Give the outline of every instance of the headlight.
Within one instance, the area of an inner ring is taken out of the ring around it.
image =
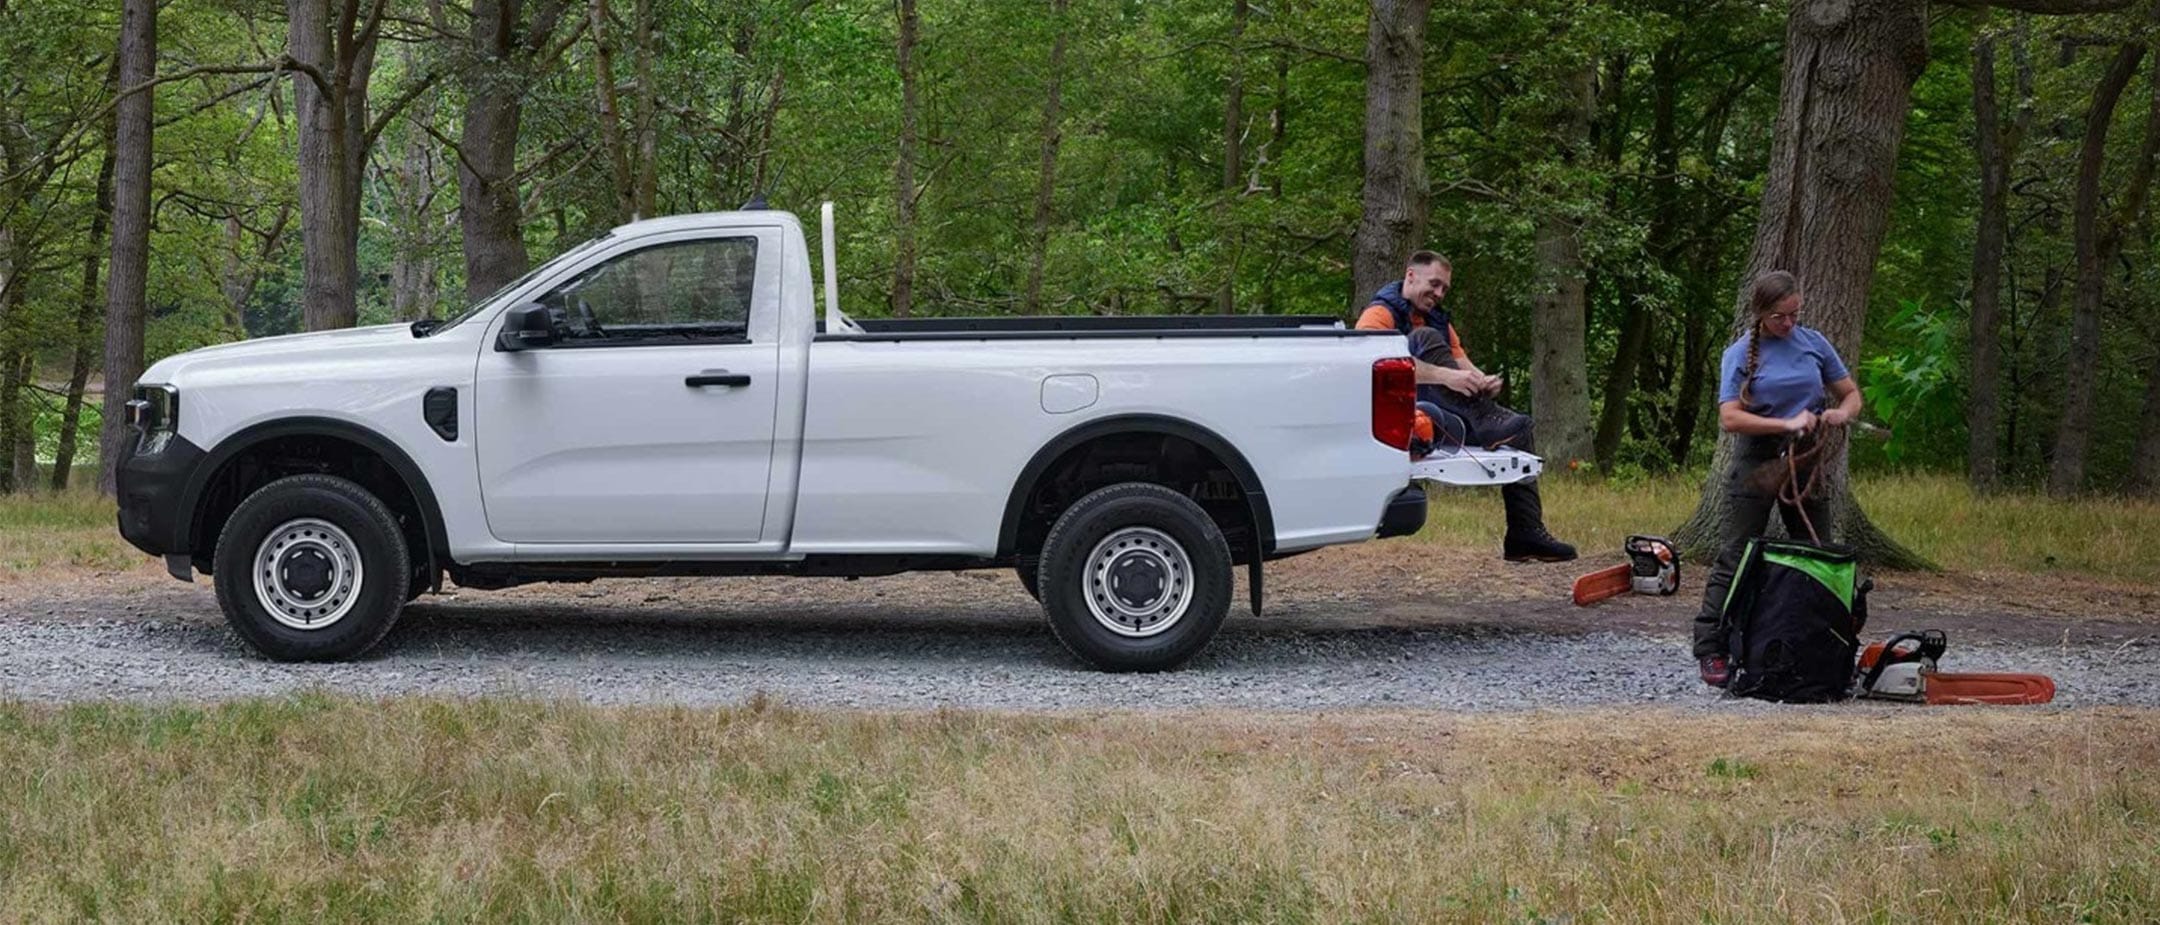
[[[178,389],[171,385],[138,385],[134,391],[135,398],[126,403],[128,423],[141,434],[140,443],[137,451],[139,455],[153,455],[162,451],[169,445],[176,433],[179,408]]]

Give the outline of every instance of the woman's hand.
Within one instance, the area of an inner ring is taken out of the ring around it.
[[[1843,407],[1828,409],[1819,416],[1818,421],[1825,426],[1843,426],[1851,422],[1852,416]]]
[[[1792,434],[1804,434],[1812,430],[1818,421],[1817,415],[1811,411],[1804,410],[1793,416],[1782,420],[1786,432]]]

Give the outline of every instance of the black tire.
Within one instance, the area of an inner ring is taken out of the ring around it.
[[[1233,565],[1228,546],[1218,527],[1196,503],[1169,488],[1149,483],[1122,483],[1091,492],[1067,509],[1049,531],[1040,559],[1039,587],[1052,631],[1070,651],[1093,666],[1106,671],[1157,671],[1176,668],[1211,641],[1227,614],[1233,591]],[[1159,603],[1163,616],[1145,619],[1121,632],[1109,625],[1122,622],[1111,592],[1115,584],[1096,584],[1089,561],[1121,583],[1127,566],[1142,570],[1134,598]],[[1181,555],[1184,575],[1173,564]]]
[[[351,480],[325,475],[297,475],[270,482],[243,500],[222,528],[215,556],[214,581],[218,602],[233,629],[262,655],[279,661],[321,661],[354,658],[371,648],[393,627],[408,596],[411,571],[409,551],[395,516],[379,499]],[[309,567],[323,569],[326,587],[308,598],[310,588],[285,589],[284,582],[294,576],[287,566],[297,556],[311,557]],[[276,568],[262,570],[263,584],[258,584],[257,563],[275,534],[287,552],[268,551]],[[272,613],[273,600],[283,602],[284,620]],[[324,622],[315,628],[291,625],[316,619]],[[357,570],[343,564],[357,561]]]

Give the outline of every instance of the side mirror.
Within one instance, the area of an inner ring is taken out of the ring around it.
[[[540,303],[530,303],[510,309],[498,337],[498,349],[507,352],[515,352],[529,349],[551,347],[557,340],[549,309]]]

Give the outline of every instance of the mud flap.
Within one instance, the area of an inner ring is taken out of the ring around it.
[[[1249,601],[1252,614],[1256,617],[1262,614],[1264,593],[1263,568],[1263,553],[1260,540],[1255,530],[1250,542],[1249,553]]]

